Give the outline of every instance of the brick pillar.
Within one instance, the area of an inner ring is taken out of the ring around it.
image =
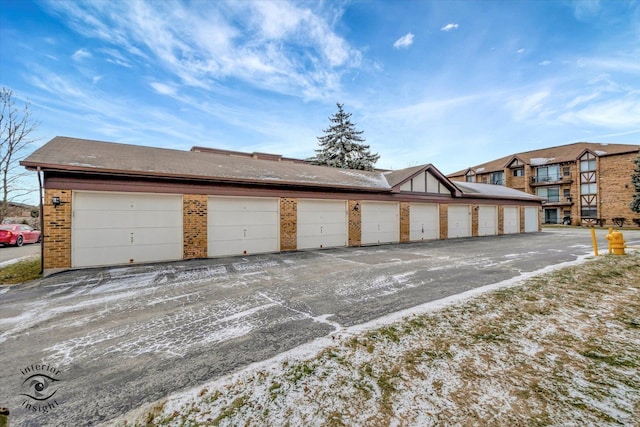
[[[525,210],[524,206],[520,206],[519,209],[520,229],[520,233],[524,233],[525,227]]]
[[[498,206],[498,235],[503,235],[504,233],[504,207],[505,206],[502,205]]]
[[[410,242],[410,204],[407,202],[400,202],[400,242]]]
[[[439,204],[439,221],[440,235],[440,239],[448,239],[448,204]]]
[[[297,249],[297,199],[293,198],[280,198],[280,251],[291,251]]]
[[[67,269],[72,267],[71,262],[71,230],[72,208],[72,190],[63,190],[45,189],[44,194],[43,216],[44,228],[43,233],[44,245],[44,249],[43,253],[45,270],[60,269]],[[61,204],[55,208],[51,202],[51,198],[55,196],[59,197]]]
[[[349,220],[348,241],[348,246],[361,246],[361,210],[362,208],[359,201],[351,200],[348,203],[348,216]],[[359,205],[359,209],[355,210],[355,205]]]
[[[479,233],[479,216],[478,212],[479,210],[479,206],[477,205],[471,205],[471,227],[472,237],[478,237]]]
[[[208,254],[208,216],[207,218],[208,198],[206,195],[195,195],[185,194],[183,197],[183,259],[207,258]]]

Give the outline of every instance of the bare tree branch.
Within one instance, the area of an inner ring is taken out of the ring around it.
[[[22,197],[32,191],[34,191],[18,187],[20,179],[28,173],[19,166],[19,161],[25,156],[28,146],[35,141],[31,136],[37,127],[37,123],[33,120],[29,102],[25,102],[23,106],[16,106],[15,92],[3,86],[0,90],[0,179],[2,183],[2,188],[0,210],[0,224],[9,212],[9,203],[17,197]]]

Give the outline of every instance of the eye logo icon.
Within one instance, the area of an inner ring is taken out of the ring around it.
[[[38,401],[42,401],[47,400],[53,396],[57,391],[54,384],[55,383],[60,381],[45,374],[34,374],[25,379],[23,383],[23,390],[25,387],[28,391],[25,393],[21,393],[21,395],[26,396]]]
[[[58,376],[62,373],[56,368],[46,364],[35,364],[20,370],[23,378],[19,395],[24,396],[23,401],[21,406],[28,411],[40,413],[48,413],[59,405],[58,400],[60,396],[55,394],[58,392],[58,386],[61,381]]]

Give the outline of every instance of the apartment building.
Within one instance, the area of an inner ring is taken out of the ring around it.
[[[501,185],[539,196],[545,199],[543,205],[542,222],[549,224],[598,225],[640,225],[640,215],[631,211],[630,204],[634,191],[631,178],[634,168],[634,161],[640,153],[640,146],[636,145],[579,142],[571,144],[513,154],[447,175],[453,181]]]

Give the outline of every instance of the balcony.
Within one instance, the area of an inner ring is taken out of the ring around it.
[[[545,207],[558,207],[569,206],[573,205],[573,198],[571,197],[552,197],[548,198],[542,202],[544,208]]]
[[[560,184],[569,184],[573,182],[572,176],[566,176],[558,174],[554,175],[535,176],[531,177],[531,181],[530,185],[533,187],[538,186]]]

